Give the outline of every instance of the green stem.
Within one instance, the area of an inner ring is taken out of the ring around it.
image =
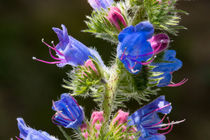
[[[73,140],[71,138],[65,131],[61,126],[58,126],[59,129],[63,135],[66,139],[67,140]]]
[[[115,97],[117,95],[115,95],[119,79],[119,73],[117,64],[115,64],[111,70],[112,71],[108,81],[106,82],[105,87],[104,99],[102,104],[102,108],[104,113],[104,122],[101,128],[101,137],[104,138],[106,134],[109,130],[109,122],[110,118],[114,103]],[[118,61],[117,59],[116,62]]]

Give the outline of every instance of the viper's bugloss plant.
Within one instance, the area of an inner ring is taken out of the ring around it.
[[[104,0],[88,0],[88,2],[93,9],[91,16],[87,16],[86,22],[88,29],[82,31],[91,33],[97,37],[110,42],[115,51],[114,58],[109,66],[105,65],[98,52],[94,49],[86,46],[68,34],[66,26],[61,25],[62,29],[56,28],[52,28],[60,41],[55,45],[52,41],[50,45],[43,40],[41,41],[49,48],[49,54],[54,61],[46,61],[33,57],[34,60],[49,64],[55,64],[59,67],[63,67],[68,64],[74,68],[68,74],[68,78],[64,79],[63,87],[67,89],[68,93],[61,94],[60,99],[52,103],[52,110],[56,112],[52,117],[52,122],[57,126],[67,140],[75,139],[84,140],[165,140],[168,133],[172,131],[174,125],[179,124],[185,120],[178,121],[170,121],[168,116],[171,111],[172,107],[171,103],[165,100],[165,95],[160,96],[152,102],[148,103],[153,97],[157,95],[160,87],[174,87],[183,85],[188,80],[185,79],[177,83],[173,83],[172,78],[173,73],[179,70],[183,65],[182,61],[176,58],[176,51],[168,48],[173,47],[173,42],[169,42],[173,35],[177,35],[179,29],[184,29],[184,27],[179,25],[180,19],[180,13],[187,13],[176,8],[176,0],[128,0],[124,1]],[[43,131],[33,129],[26,125],[22,118],[18,118],[18,127],[21,134],[15,139],[22,140],[56,140],[58,139]],[[77,95],[82,98],[91,97],[97,104],[93,112],[84,113],[85,107],[81,107],[76,101]],[[131,113],[124,103],[131,99],[133,99],[139,103],[135,105],[141,108]],[[73,134],[66,133],[64,129],[71,129]],[[85,116],[91,116],[89,119]]]

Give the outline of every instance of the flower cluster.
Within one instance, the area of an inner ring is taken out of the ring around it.
[[[52,117],[52,123],[58,126],[66,139],[72,139],[62,128],[75,130],[73,135],[75,139],[86,140],[102,139],[111,140],[125,140],[129,139],[148,140],[166,140],[165,135],[172,131],[174,124],[178,124],[184,121],[170,121],[168,115],[172,109],[171,103],[165,100],[164,94],[133,113],[126,112],[126,107],[124,103],[130,99],[135,99],[139,104],[143,101],[148,101],[150,95],[156,95],[156,92],[159,87],[175,87],[184,84],[187,80],[187,78],[176,84],[172,82],[172,74],[180,69],[183,65],[182,61],[176,58],[176,51],[169,49],[170,38],[166,31],[174,31],[163,25],[176,25],[176,15],[167,21],[161,21],[170,17],[174,10],[168,12],[167,10],[175,7],[174,3],[170,3],[170,0],[163,1],[159,0],[155,1],[144,1],[140,2],[135,0],[122,1],[106,0],[88,0],[88,2],[93,9],[92,17],[87,18],[91,21],[86,23],[90,29],[88,31],[103,39],[110,41],[114,44],[117,44],[115,58],[110,66],[106,66],[96,50],[88,47],[68,34],[67,28],[62,24],[62,29],[56,28],[52,28],[60,41],[55,45],[53,41],[51,45],[42,40],[43,43],[48,47],[50,57],[55,61],[46,61],[33,57],[34,60],[49,64],[55,64],[59,67],[63,67],[69,65],[74,68],[68,75],[69,80],[64,80],[66,85],[62,85],[70,92],[61,94],[60,99],[52,102],[52,110],[56,112]],[[20,133],[17,140],[58,140],[55,137],[50,135],[46,132],[34,129],[26,125],[22,118],[17,118]],[[78,104],[74,96],[89,97],[98,103],[96,111],[85,115],[85,109]],[[166,14],[154,15],[159,11]],[[86,117],[92,114],[90,119]],[[161,7],[167,7],[162,10]]]

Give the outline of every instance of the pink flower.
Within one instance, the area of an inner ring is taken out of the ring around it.
[[[109,11],[107,19],[109,20],[111,24],[112,24],[120,31],[121,31],[121,27],[120,26],[128,27],[127,26],[126,22],[122,14],[121,13],[120,9],[116,7],[110,7],[110,11]]]

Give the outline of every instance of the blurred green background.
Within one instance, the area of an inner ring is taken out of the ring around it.
[[[5,140],[19,135],[16,123],[16,117],[23,117],[28,124],[34,128],[44,130],[63,139],[59,131],[55,125],[51,123],[51,116],[55,113],[51,110],[52,100],[57,100],[62,92],[68,92],[61,87],[62,79],[67,77],[66,73],[72,67],[58,68],[54,65],[49,65],[37,62],[32,60],[32,55],[45,60],[50,60],[47,47],[40,42],[43,37],[48,43],[52,40],[57,41],[57,37],[51,29],[53,27],[58,27],[62,24],[66,25],[71,35],[88,46],[95,46],[101,55],[107,65],[111,52],[117,48],[100,39],[96,39],[90,34],[81,32],[82,29],[87,29],[83,21],[86,15],[90,15],[91,9],[86,0],[0,0],[0,82],[0,139]],[[170,116],[170,120],[179,120],[186,118],[185,122],[179,125],[176,125],[171,133],[166,136],[170,140],[186,140],[190,139],[197,140],[206,140],[210,139],[210,97],[209,95],[210,85],[210,16],[210,0],[180,0],[177,7],[187,11],[191,14],[188,16],[183,16],[182,25],[186,26],[189,30],[182,30],[178,37],[170,36],[173,41],[171,44],[172,48],[177,50],[177,57],[181,59],[184,63],[183,69],[175,73],[174,81],[179,81],[185,77],[190,79],[184,86],[176,88],[163,88],[158,95],[165,94],[168,101],[172,101],[173,110]],[[96,106],[89,98],[87,99],[79,99],[78,102],[83,105],[86,112],[93,110]],[[133,106],[132,111],[140,107],[134,103],[130,103],[130,106]]]

